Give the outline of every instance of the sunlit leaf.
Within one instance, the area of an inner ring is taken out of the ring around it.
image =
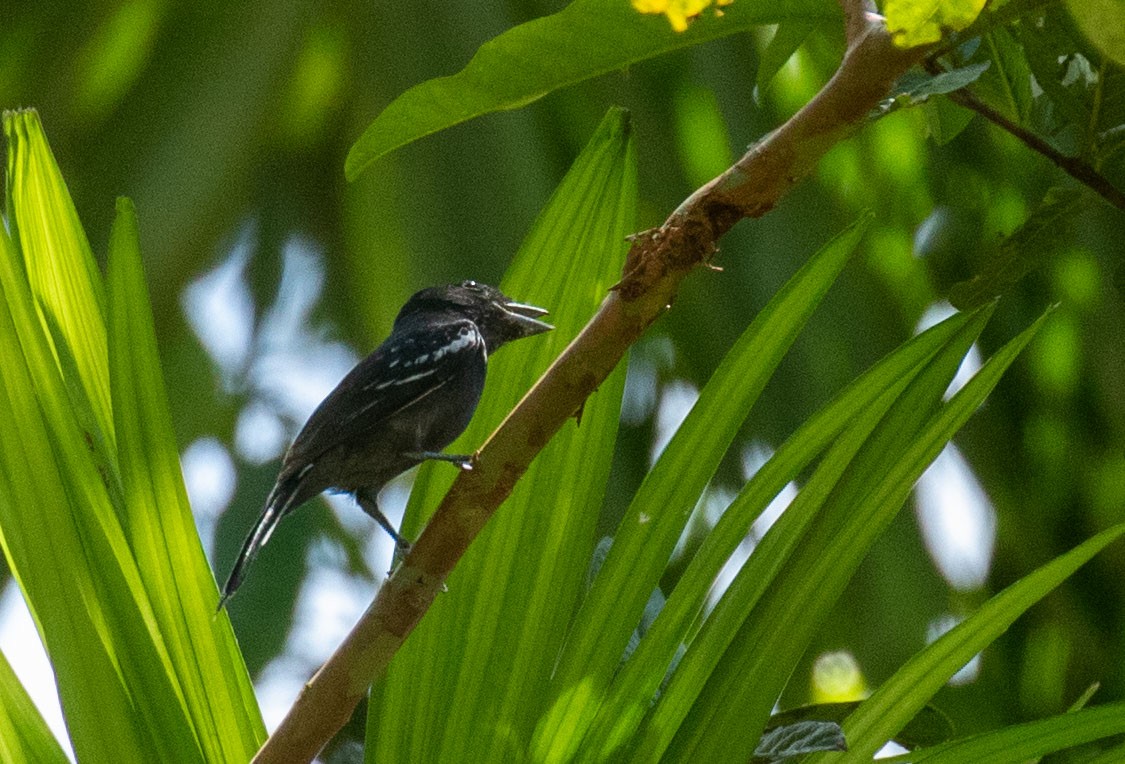
[[[0,386],[0,417],[6,424],[0,431],[0,537],[7,562],[21,588],[52,663],[59,685],[60,699],[77,756],[94,760],[143,758],[157,751],[191,759],[184,741],[167,734],[158,746],[147,711],[166,718],[180,708],[150,634],[151,613],[139,616],[129,597],[142,589],[102,478],[89,457],[88,442],[75,417],[50,343],[39,320],[17,249],[4,231],[0,230],[0,358],[4,371],[4,385]],[[126,685],[137,678],[136,691],[151,679],[146,695],[164,701],[165,708],[136,708]],[[131,641],[128,660],[121,661],[112,635],[124,632],[122,643]]]
[[[909,48],[936,42],[941,39],[944,30],[958,31],[964,29],[974,21],[984,7],[984,0],[888,0],[883,9],[887,22],[887,26],[896,44],[903,48]]]
[[[55,346],[72,394],[85,399],[76,401],[75,410],[92,421],[85,423],[98,448],[111,447],[113,435],[108,378],[104,288],[90,246],[41,126],[37,113],[31,110],[4,113],[4,131],[8,143],[7,206],[13,237],[23,257],[23,264],[43,322]]]
[[[101,276],[79,249],[46,244],[86,241],[67,192],[36,120],[27,113],[8,116],[10,185],[24,201],[12,205],[12,227],[24,241],[39,239],[32,252],[20,252],[4,231],[0,231],[0,353],[6,378],[0,396],[0,417],[8,425],[0,431],[0,537],[8,564],[17,578],[53,665],[74,749],[80,759],[97,761],[142,760],[192,761],[249,755],[261,730],[246,719],[254,713],[217,705],[230,718],[210,727],[204,720],[211,691],[221,700],[227,681],[242,704],[254,705],[229,632],[225,636],[226,670],[220,670],[203,656],[215,649],[205,631],[218,628],[207,619],[205,630],[190,633],[181,621],[178,631],[161,617],[181,608],[165,588],[152,585],[160,576],[150,557],[140,564],[133,547],[154,518],[127,501],[147,492],[160,499],[146,501],[147,512],[174,518],[175,495],[165,507],[169,486],[180,478],[167,415],[155,403],[162,399],[155,345],[140,273],[134,220],[129,214],[115,232],[112,278],[118,298],[112,304],[116,371],[126,368],[136,386],[112,393],[113,411],[106,401],[104,415],[118,418],[103,423],[97,391],[121,379],[110,371]],[[195,554],[164,560],[163,567],[183,564],[186,576],[206,569],[189,517],[183,532],[195,542]],[[35,291],[35,273],[66,273],[65,289]],[[100,331],[67,326],[81,316],[100,323]],[[85,374],[102,382],[88,387]],[[125,441],[117,441],[116,426],[121,426]],[[114,446],[124,446],[121,462]]]
[[[111,238],[108,262],[109,352],[111,386],[128,536],[200,743],[208,760],[238,760],[251,757],[265,737],[253,690],[226,615],[215,616],[217,589],[196,531],[181,474],[140,255],[138,224],[132,202],[121,198]]]
[[[15,674],[5,656],[0,652],[0,761],[33,764],[66,764],[68,759],[38,710]]]

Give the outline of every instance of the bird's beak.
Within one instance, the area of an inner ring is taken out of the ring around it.
[[[508,301],[501,304],[503,311],[510,316],[514,325],[518,328],[521,337],[527,337],[552,330],[553,326],[537,319],[548,314],[548,310],[536,306]]]

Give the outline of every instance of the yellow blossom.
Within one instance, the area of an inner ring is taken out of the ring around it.
[[[675,32],[682,32],[686,30],[691,20],[698,16],[708,7],[714,6],[716,15],[721,15],[721,7],[731,4],[734,0],[631,0],[635,10],[641,13],[665,15]]]

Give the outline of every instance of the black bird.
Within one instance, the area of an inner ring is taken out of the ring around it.
[[[219,610],[241,585],[248,567],[283,517],[306,501],[329,489],[353,494],[363,510],[373,517],[403,549],[410,547],[378,509],[377,496],[386,482],[426,459],[445,460],[469,469],[471,457],[440,453],[467,427],[483,391],[488,356],[507,342],[547,331],[553,327],[539,320],[548,310],[515,302],[493,287],[467,280],[460,284],[423,289],[412,296],[398,314],[389,337],[343,379],[316,409],[285,454],[280,473],[260,516],[244,543],[219,600]]]

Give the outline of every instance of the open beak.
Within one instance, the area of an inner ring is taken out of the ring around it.
[[[535,306],[508,301],[502,304],[503,310],[510,316],[517,327],[522,337],[526,337],[552,330],[553,326],[537,319],[548,314],[548,310]]]

